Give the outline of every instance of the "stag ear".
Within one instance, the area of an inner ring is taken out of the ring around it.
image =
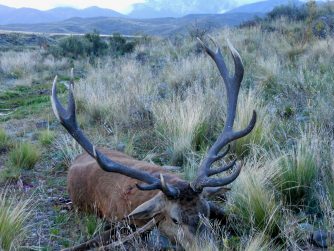
[[[165,198],[164,194],[160,193],[159,193],[151,199],[138,206],[135,210],[130,213],[128,217],[129,217],[136,220],[144,220],[153,218],[156,215],[160,213],[165,206],[166,201]]]

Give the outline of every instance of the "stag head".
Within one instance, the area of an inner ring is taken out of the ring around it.
[[[207,225],[202,222],[202,217],[208,217],[212,214],[219,214],[219,207],[210,202],[206,199],[208,195],[219,191],[225,186],[233,182],[239,176],[241,169],[241,164],[234,160],[223,166],[212,168],[213,164],[226,156],[229,150],[229,143],[247,135],[251,132],[255,125],[256,121],[256,114],[253,110],[253,115],[251,120],[246,128],[240,131],[233,131],[233,125],[235,119],[238,95],[244,72],[243,65],[239,54],[228,41],[228,45],[234,62],[235,70],[233,76],[230,76],[220,50],[217,46],[216,51],[211,50],[199,39],[198,39],[201,44],[209,56],[213,59],[224,81],[227,95],[227,116],[223,130],[209,150],[198,169],[196,178],[190,182],[179,179],[175,181],[171,175],[165,174],[156,175],[114,162],[93,146],[81,131],[76,122],[75,105],[73,94],[73,80],[70,84],[67,109],[63,108],[58,99],[56,93],[56,88],[57,76],[54,80],[51,99],[54,112],[59,121],[76,140],[97,162],[102,169],[108,172],[114,172],[122,174],[142,182],[141,184],[137,184],[138,189],[143,190],[161,190],[154,197],[137,207],[129,216],[132,220],[149,220],[154,217],[159,220],[159,230],[174,240],[178,232],[183,236],[178,240],[184,247],[194,242],[196,235],[201,235],[210,233]],[[229,170],[230,171],[228,175],[221,177],[211,177]]]

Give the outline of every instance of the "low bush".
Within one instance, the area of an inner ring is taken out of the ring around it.
[[[112,36],[110,37],[109,42],[109,49],[112,56],[119,56],[123,55],[127,53],[131,53],[134,49],[136,43],[134,42],[128,42],[124,37],[117,33],[116,33]]]

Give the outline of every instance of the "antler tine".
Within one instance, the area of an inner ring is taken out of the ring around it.
[[[225,166],[215,169],[210,169],[214,162],[224,157],[229,150],[229,143],[250,133],[254,127],[256,122],[256,113],[254,110],[251,120],[246,128],[240,131],[234,131],[233,126],[236,114],[237,101],[241,83],[243,78],[244,70],[243,64],[239,54],[229,41],[227,41],[235,66],[234,74],[231,78],[228,71],[219,47],[217,47],[216,52],[207,47],[199,38],[197,38],[207,53],[214,61],[224,81],[227,97],[227,116],[224,127],[222,132],[209,150],[198,171],[197,178],[193,181],[191,185],[195,191],[201,192],[204,187],[214,187],[227,185],[235,180],[238,176],[241,170],[241,164],[236,162],[236,159]],[[233,168],[235,165],[236,167],[232,174],[223,178],[208,178],[211,176]],[[227,150],[219,155],[219,153],[225,146],[228,146]]]
[[[110,159],[105,155],[94,147],[83,133],[79,127],[76,120],[75,106],[75,102],[73,92],[73,77],[70,84],[68,99],[68,109],[66,110],[61,104],[57,96],[56,83],[57,85],[57,75],[54,80],[52,88],[51,101],[53,110],[56,116],[60,122],[64,127],[71,135],[87,152],[90,155],[97,161],[100,167],[104,170],[108,172],[116,172],[141,181],[146,183],[149,185],[138,185],[138,188],[144,190],[152,190],[159,189],[165,193],[168,197],[175,198],[179,197],[179,191],[174,187],[166,183],[158,178],[155,177],[147,172],[132,168],[115,162]]]

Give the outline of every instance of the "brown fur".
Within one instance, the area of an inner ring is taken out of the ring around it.
[[[142,191],[137,188],[135,184],[140,184],[141,182],[121,174],[107,172],[101,169],[93,158],[86,153],[83,153],[76,158],[70,168],[68,175],[68,188],[69,194],[73,203],[78,209],[96,213],[113,221],[121,219],[125,217],[137,207],[155,196],[160,190],[146,191]],[[147,171],[158,177],[160,173],[166,174],[166,179],[170,183],[176,183],[181,180],[175,175],[167,174],[165,170],[159,166],[143,161],[137,160],[121,152],[100,148],[99,150],[114,161],[125,165],[134,168]]]

